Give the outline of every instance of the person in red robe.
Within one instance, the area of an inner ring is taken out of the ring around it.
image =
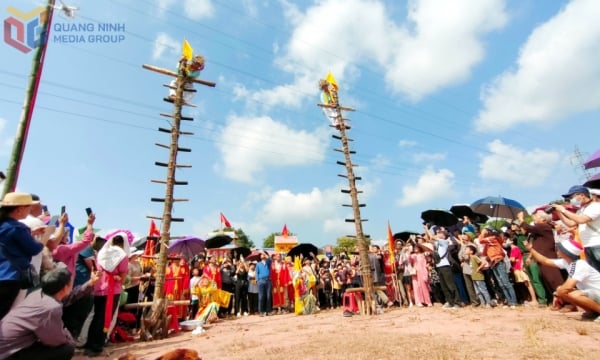
[[[166,270],[165,277],[165,293],[168,300],[185,300],[189,299],[189,294],[190,272],[189,267],[185,258],[181,257],[179,260],[173,259]],[[179,319],[185,319],[187,315],[187,305],[177,305],[177,311]]]
[[[295,291],[293,283],[293,278],[294,264],[290,256],[286,256],[285,261],[286,267],[290,281],[286,288],[287,288],[288,311],[294,312],[295,306]]]
[[[281,313],[286,307],[286,303],[285,299],[288,286],[291,282],[291,280],[287,266],[281,259],[281,254],[275,254],[271,266],[270,276],[272,284],[272,293],[273,309],[277,309],[277,313]]]
[[[211,256],[208,260],[208,263],[203,267],[202,275],[205,275],[209,277],[213,283],[218,289],[222,289],[221,272],[219,267],[217,264],[215,256]]]

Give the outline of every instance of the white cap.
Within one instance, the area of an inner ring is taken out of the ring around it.
[[[589,188],[590,194],[593,195],[600,196],[600,189]]]

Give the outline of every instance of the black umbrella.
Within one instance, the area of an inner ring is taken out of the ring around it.
[[[395,233],[393,236],[394,240],[400,240],[404,242],[408,241],[412,234],[413,235],[419,235],[419,233],[411,231],[401,231],[403,232]]]
[[[454,205],[450,208],[450,212],[452,213],[460,219],[465,216],[469,217],[473,223],[481,224],[487,222],[489,216],[474,212],[472,208],[468,205]]]
[[[205,248],[208,249],[218,248],[222,247],[231,243],[232,239],[231,237],[225,234],[218,234],[213,236],[205,241]]]
[[[314,245],[309,243],[301,243],[292,248],[287,254],[287,256],[294,257],[300,256],[301,255],[305,258],[312,258],[314,253],[315,257],[319,249]]]
[[[245,247],[239,247],[235,248],[230,251],[231,255],[231,258],[234,259],[239,260],[241,255],[242,256],[246,259],[246,257],[250,255],[252,251],[249,248]]]
[[[455,225],[459,221],[457,217],[452,213],[448,211],[439,209],[434,209],[430,210],[427,210],[421,213],[421,219],[427,223],[430,223],[436,225],[445,227]]]

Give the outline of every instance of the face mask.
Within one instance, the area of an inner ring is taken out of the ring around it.
[[[581,204],[581,202],[576,198],[574,197],[570,199],[570,203],[575,206],[580,206]]]

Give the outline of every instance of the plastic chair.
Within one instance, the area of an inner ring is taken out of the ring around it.
[[[347,311],[354,313],[358,313],[359,311],[359,307],[357,301],[357,297],[362,300],[362,297],[360,293],[354,293],[346,292],[343,294],[342,301],[342,309],[344,312]]]

